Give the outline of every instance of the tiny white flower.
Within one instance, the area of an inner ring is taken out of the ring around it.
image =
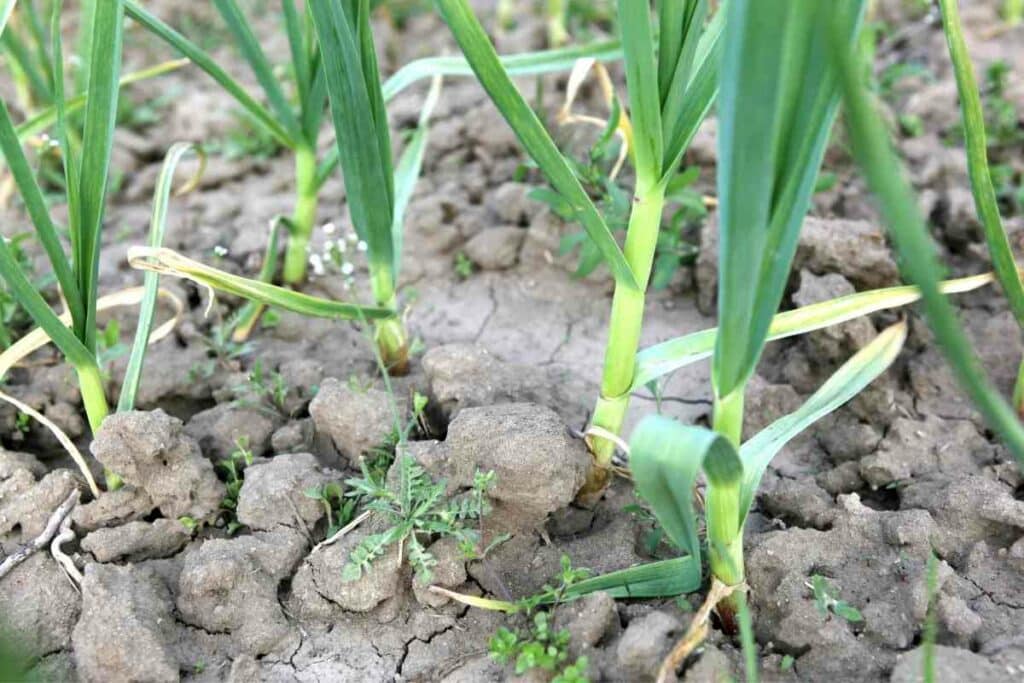
[[[346,275],[350,275],[354,270],[354,265],[350,262],[344,262],[341,266],[341,270],[342,274]]]
[[[345,253],[347,249],[347,243],[342,239],[338,239],[335,243],[335,247],[339,253]]]
[[[357,243],[357,250],[361,252],[363,252],[367,251],[368,246],[366,242],[361,240]]]
[[[323,232],[327,235],[333,235],[336,231],[336,226],[333,222],[329,222],[324,224],[322,228]]]
[[[228,253],[228,249],[221,245],[216,245],[213,249],[214,254],[219,257],[225,257]]]
[[[325,271],[322,259],[319,254],[312,254],[309,258],[309,263],[313,270],[315,275],[323,275]]]
[[[352,232],[350,232],[346,234],[346,239],[350,242],[354,243],[358,241],[358,237],[356,233]]]

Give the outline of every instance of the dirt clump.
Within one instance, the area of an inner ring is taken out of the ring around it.
[[[217,477],[210,461],[204,458],[198,444],[184,432],[182,422],[159,409],[151,412],[136,411],[113,414],[106,419],[91,446],[92,453],[105,467],[121,476],[127,484],[143,488],[165,517],[174,519],[185,516],[201,521],[212,518],[217,512],[226,492],[224,486]]]
[[[97,529],[84,537],[81,542],[82,549],[92,554],[97,561],[102,563],[125,560],[132,562],[172,556],[182,549],[192,536],[180,521],[165,519],[158,519],[151,522],[137,521],[114,527]]]
[[[395,399],[387,392],[374,388],[362,389],[353,387],[335,378],[327,378],[323,382],[317,394],[309,405],[309,411],[315,423],[317,432],[329,436],[338,452],[347,459],[350,466],[357,467],[360,456],[385,442],[395,429],[396,412]]]
[[[244,481],[238,497],[237,512],[238,521],[254,530],[270,530],[281,527],[307,531],[313,528],[326,514],[321,502],[306,495],[306,491],[317,489],[330,482],[339,480],[342,474],[322,468],[316,458],[308,453],[277,455],[266,462],[256,463],[246,468]]]
[[[304,537],[292,531],[283,530],[233,538],[208,540],[186,550],[183,566],[178,580],[176,602],[178,611],[185,622],[212,633],[227,633],[241,652],[257,655],[283,651],[295,646],[298,636],[282,610],[278,597],[279,583],[292,574],[307,547]]]
[[[115,680],[162,681],[179,681],[179,665],[174,652],[176,633],[170,592],[158,576],[142,567],[89,564],[84,573],[82,615],[73,633],[74,659],[78,674],[83,681],[96,683]]]
[[[362,528],[334,543],[318,548],[309,555],[294,577],[292,585],[295,598],[303,613],[324,618],[328,617],[334,606],[353,612],[368,612],[395,595],[401,587],[403,555],[397,544],[391,544],[363,571],[359,579],[347,582],[341,575],[350,558],[350,554],[372,531]]]
[[[70,644],[71,634],[79,615],[79,595],[55,560],[44,553],[36,553],[12,570],[0,583],[0,610],[6,631],[15,635],[19,648],[29,657],[40,657],[66,649]]]

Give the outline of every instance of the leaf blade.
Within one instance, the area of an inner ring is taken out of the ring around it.
[[[639,289],[636,278],[607,225],[536,115],[523,98],[503,68],[487,35],[465,0],[434,0],[480,82],[528,152],[554,187],[572,204],[588,234],[594,240],[617,282],[635,290]]]
[[[792,439],[816,421],[837,409],[851,399],[889,368],[901,350],[907,336],[907,323],[900,322],[886,329],[845,363],[813,394],[797,410],[778,419],[741,446],[739,454],[744,464],[744,479],[741,491],[741,524],[752,504],[756,491],[771,459]]]

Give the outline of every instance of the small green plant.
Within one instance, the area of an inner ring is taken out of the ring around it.
[[[18,434],[24,435],[30,432],[31,422],[30,416],[24,412],[18,411],[15,420],[15,428]]]
[[[567,663],[569,656],[568,650],[570,635],[566,629],[555,630],[550,623],[550,615],[546,612],[537,612],[533,617],[527,633],[521,636],[502,626],[489,641],[489,651],[491,658],[500,664],[515,663],[515,674],[522,675],[534,670],[544,671],[555,675],[552,681],[560,681],[566,683],[588,681],[586,677],[587,661],[586,657],[581,657],[571,663]]]
[[[286,417],[291,417],[291,411],[289,405],[289,397],[292,391],[282,374],[278,371],[266,371],[261,360],[256,360],[248,372],[246,383],[233,389],[237,397],[235,402],[239,405],[253,408]]]
[[[220,149],[227,158],[232,159],[251,158],[258,159],[271,159],[281,152],[282,147],[278,139],[269,134],[245,109],[233,111],[234,125],[226,131],[224,138],[220,145]]]
[[[201,344],[207,348],[207,358],[194,364],[189,370],[190,380],[207,379],[211,377],[218,368],[229,371],[237,370],[240,359],[251,354],[254,349],[253,345],[246,341],[237,341],[233,338],[234,326],[231,322],[219,322],[211,326],[208,334],[201,336],[199,340]]]
[[[840,598],[838,590],[829,582],[827,578],[819,574],[815,574],[810,577],[811,581],[804,584],[812,590],[815,604],[820,614],[827,617],[831,613],[853,624],[863,623],[864,619],[859,610]]]
[[[515,671],[518,676],[535,669],[555,675],[554,680],[569,682],[586,681],[587,660],[583,656],[572,662],[568,662],[569,631],[555,628],[553,622],[553,609],[565,600],[567,592],[574,586],[590,577],[589,570],[573,567],[570,558],[563,554],[560,560],[560,571],[554,583],[545,584],[539,592],[509,605],[504,611],[525,614],[528,618],[527,628],[519,632],[501,626],[489,642],[490,657],[502,665],[515,661]],[[540,610],[543,605],[549,610]]]
[[[353,520],[358,502],[357,498],[346,498],[341,484],[336,482],[330,482],[317,487],[312,487],[302,491],[306,497],[319,501],[324,509],[327,520],[327,528],[326,537],[330,538]]]
[[[254,458],[249,446],[248,437],[241,437],[236,440],[235,448],[227,457],[220,460],[217,464],[225,476],[225,482],[226,494],[221,504],[222,516],[226,531],[231,536],[244,526],[238,521],[236,512],[238,501],[238,497],[244,482],[244,471],[246,467],[252,464]]]
[[[422,580],[429,581],[436,560],[425,548],[432,537],[454,537],[464,551],[471,551],[479,545],[480,537],[478,530],[469,524],[488,513],[487,490],[493,483],[493,476],[478,473],[471,490],[450,499],[445,498],[445,481],[433,481],[424,469],[410,456],[400,456],[395,465],[399,468],[395,490],[375,479],[364,462],[362,466],[362,477],[347,480],[348,496],[364,498],[366,510],[379,514],[388,526],[387,530],[367,536],[350,554],[342,573],[343,581],[357,581],[371,566],[373,561],[381,556],[392,546],[398,546],[400,552],[407,549],[409,562]]]
[[[790,654],[787,654],[782,657],[779,666],[780,671],[785,672],[790,671],[793,667],[796,661],[794,656]]]
[[[426,432],[424,416],[428,401],[427,397],[415,391],[413,395],[410,416],[403,422],[397,416],[390,432],[382,442],[369,450],[362,461],[373,480],[383,485],[384,480],[402,445],[408,441],[416,429]],[[358,381],[354,377],[349,380],[350,387],[355,382],[358,387]]]
[[[473,273],[475,268],[473,263],[463,251],[457,251],[454,257],[453,268],[455,273],[459,279],[464,280],[468,279]]]

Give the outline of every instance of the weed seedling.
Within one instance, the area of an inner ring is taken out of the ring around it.
[[[345,526],[354,519],[358,499],[345,497],[342,485],[336,482],[331,482],[302,491],[306,497],[319,501],[324,508],[328,526],[326,535],[327,539],[333,536]]]
[[[221,322],[211,326],[208,334],[200,337],[200,343],[207,348],[207,359],[195,364],[189,371],[191,381],[210,378],[218,368],[228,371],[234,371],[238,369],[240,359],[252,353],[254,349],[252,343],[235,341],[233,337],[234,324]]]
[[[560,572],[556,578],[556,582],[547,584],[536,594],[520,600],[510,606],[506,611],[525,614],[528,618],[528,627],[520,633],[501,626],[489,642],[490,657],[502,665],[515,661],[515,671],[518,676],[534,670],[555,674],[554,680],[569,682],[586,680],[587,659],[583,656],[568,664],[570,635],[567,630],[554,628],[553,609],[564,602],[568,589],[591,576],[589,570],[574,568],[569,557],[563,554],[560,561]],[[550,608],[542,611],[541,606]]]
[[[246,383],[233,389],[237,397],[235,401],[237,405],[253,408],[286,417],[291,417],[291,412],[288,401],[291,390],[282,374],[277,371],[265,371],[261,360],[256,360],[248,373]]]
[[[473,273],[475,268],[473,263],[467,255],[462,251],[457,251],[454,257],[453,269],[457,277],[462,280],[468,279]]]
[[[845,601],[839,598],[839,592],[825,577],[819,574],[813,574],[809,583],[805,582],[806,586],[812,590],[815,605],[821,615],[827,617],[831,613],[853,624],[863,623],[864,619],[860,611]]]
[[[427,472],[410,456],[400,456],[396,463],[398,474],[394,489],[375,478],[363,462],[362,477],[345,481],[349,489],[347,496],[364,498],[366,510],[379,514],[389,527],[385,531],[367,536],[350,554],[342,574],[343,580],[352,581],[359,579],[371,566],[373,561],[384,554],[390,546],[398,546],[400,552],[407,548],[409,562],[423,581],[429,581],[437,560],[425,548],[433,538],[453,537],[464,550],[478,547],[480,539],[479,531],[469,523],[479,519],[490,510],[486,494],[493,481],[493,476],[478,475],[471,490],[446,500],[444,481],[433,481]]]
[[[246,467],[252,464],[254,458],[249,446],[247,437],[240,437],[236,442],[236,446],[229,456],[220,460],[217,464],[225,476],[226,493],[221,505],[222,515],[228,535],[232,535],[243,526],[238,522],[236,513],[238,501],[238,497],[244,482],[244,471]]]

